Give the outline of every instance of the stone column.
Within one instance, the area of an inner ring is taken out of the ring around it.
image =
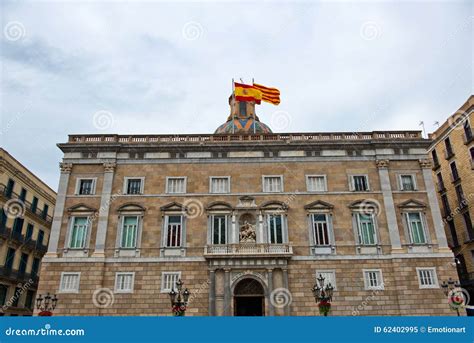
[[[263,216],[260,212],[257,218],[257,231],[258,229],[256,243],[264,243],[264,239],[263,220]]]
[[[230,244],[237,243],[238,243],[238,238],[236,242],[236,217],[235,213],[232,213],[231,220],[232,221],[231,226],[231,232],[229,242]]]
[[[229,316],[231,315],[231,298],[230,277],[230,269],[224,269],[224,315]]]
[[[209,287],[209,316],[215,316],[216,314],[216,281],[215,270],[210,270],[209,273],[210,284]]]
[[[400,235],[397,220],[395,207],[392,193],[390,181],[388,168],[389,162],[388,160],[377,160],[376,163],[378,170],[383,197],[385,214],[386,216],[389,233],[390,240],[392,248],[392,252],[401,252],[402,249]]]
[[[274,316],[275,309],[272,303],[273,300],[271,294],[272,296],[273,288],[273,271],[272,269],[268,269],[267,271],[268,283],[268,295],[267,299],[269,300],[268,302],[269,314],[270,316]]]
[[[288,290],[289,293],[291,293],[289,290],[288,273],[288,269],[286,268],[282,268],[283,283],[283,287]],[[284,307],[284,314],[285,316],[289,316],[290,314],[290,309],[291,303],[288,304],[288,305]]]
[[[54,211],[52,224],[48,247],[47,257],[58,257],[58,247],[62,220],[63,216],[66,197],[67,189],[69,181],[70,174],[72,170],[72,163],[60,163],[60,170],[61,172],[59,182],[58,190],[55,207]]]
[[[104,163],[104,177],[101,198],[98,220],[97,229],[96,239],[95,250],[92,256],[95,257],[105,257],[105,243],[106,239],[108,222],[109,210],[111,200],[112,186],[114,174],[116,163]]]
[[[447,240],[443,225],[443,222],[437,197],[434,182],[432,176],[431,161],[427,159],[418,161],[422,170],[423,177],[425,185],[430,209],[432,216],[433,223],[436,237],[438,244],[438,248],[443,250],[450,251],[448,247]]]

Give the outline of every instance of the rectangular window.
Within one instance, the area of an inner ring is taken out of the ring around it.
[[[38,204],[38,198],[34,196],[32,200],[31,207],[31,211],[34,213],[36,213],[37,208]]]
[[[131,195],[142,194],[143,192],[143,179],[141,178],[125,178],[126,185],[125,192],[126,194]]]
[[[22,188],[19,196],[19,200],[23,201],[24,202],[26,198],[27,192],[28,191],[24,188]]]
[[[456,163],[453,161],[450,165],[452,180],[453,182],[458,180],[459,178],[459,174],[457,168]]]
[[[33,261],[31,270],[31,274],[34,278],[35,277],[37,276],[39,271],[40,259],[38,258],[34,258]]]
[[[26,271],[28,261],[29,257],[29,255],[25,253],[22,253],[20,257],[20,262],[18,270],[18,274],[20,275],[24,275]]]
[[[407,175],[400,175],[400,190],[405,191],[413,191],[416,189],[415,184],[414,176],[409,174]]]
[[[30,241],[32,238],[34,227],[34,225],[30,223],[29,224],[28,222],[25,236],[25,240],[28,241]]]
[[[358,213],[357,216],[357,220],[359,239],[359,244],[364,245],[373,245],[377,243],[374,219],[373,215]]]
[[[282,215],[268,215],[269,240],[269,243],[274,244],[282,244],[283,242],[283,232]]]
[[[435,268],[416,268],[418,276],[419,286],[421,288],[438,288],[438,282]]]
[[[20,298],[22,293],[22,289],[19,287],[15,287],[14,296],[13,294],[12,301],[12,307],[18,307]]]
[[[181,245],[182,233],[182,216],[167,216],[167,231],[165,246],[168,247],[180,247]]]
[[[136,248],[136,243],[138,227],[139,217],[137,216],[124,216],[123,218],[121,234],[121,243],[120,248]]]
[[[408,223],[409,232],[410,236],[411,243],[416,244],[426,244],[426,240],[423,222],[422,215],[420,212],[415,212],[413,213],[406,213],[406,219]]]
[[[384,288],[383,279],[381,270],[364,270],[364,277],[365,289],[368,290],[383,290]]]
[[[307,190],[310,192],[327,191],[326,175],[308,175],[307,178]]]
[[[472,240],[474,239],[474,232],[472,223],[469,211],[467,211],[463,213],[463,217],[466,230],[468,234],[469,239]]]
[[[81,195],[91,195],[95,194],[95,179],[78,179],[77,184],[76,194]]]
[[[215,215],[213,216],[212,217],[212,244],[226,244],[227,221],[227,216],[219,216]]]
[[[44,204],[42,212],[42,215],[41,215],[43,219],[46,219],[48,215],[49,207],[47,204]]]
[[[246,117],[247,115],[247,109],[246,102],[242,101],[240,102],[239,103],[239,111],[241,116]]]
[[[12,195],[15,184],[15,181],[13,179],[9,179],[5,190],[5,196],[8,198],[10,198]]]
[[[172,194],[186,193],[186,178],[184,177],[168,177],[167,180],[167,187],[166,192]]]
[[[8,248],[8,249],[4,265],[5,269],[11,271],[15,257],[16,252],[14,248]]]
[[[462,204],[465,200],[465,198],[462,186],[461,184],[460,184],[456,186],[455,189],[457,197],[457,198],[459,205],[462,205],[459,207],[463,207]]]
[[[116,273],[115,284],[115,292],[118,293],[131,293],[133,292],[134,284],[134,273],[132,272],[118,272]]]
[[[473,139],[473,135],[472,130],[470,125],[469,120],[468,121],[466,117],[466,119],[463,126],[466,140],[466,142],[468,142]]]
[[[325,214],[312,214],[312,221],[315,245],[320,246],[325,246],[330,245],[329,227],[328,222],[328,216]]]
[[[432,150],[432,157],[434,166],[439,166],[439,161],[438,156],[436,150]]]
[[[40,247],[43,245],[44,239],[44,232],[43,230],[39,230],[38,233],[37,242],[37,246]]]
[[[263,191],[266,192],[282,192],[283,190],[283,180],[282,176],[264,176],[263,179]]]
[[[170,292],[172,289],[176,291],[176,285],[177,281],[181,278],[181,272],[164,272],[162,273],[161,292]]]
[[[365,175],[356,175],[352,176],[352,190],[355,191],[367,191],[369,190],[368,177]]]
[[[69,244],[69,248],[74,249],[81,249],[86,247],[86,240],[88,233],[88,217],[73,217],[71,230],[70,235]]]
[[[81,274],[76,272],[72,273],[68,272],[63,272],[61,275],[60,288],[60,292],[65,293],[75,293],[79,292],[80,275]]]
[[[2,284],[0,284],[0,306],[6,305],[5,304],[5,303],[7,295],[8,287]]]
[[[453,155],[454,155],[452,147],[449,136],[448,138],[446,138],[444,142],[445,142],[446,153],[446,157],[448,158]]]
[[[28,290],[26,295],[25,304],[25,308],[32,310],[33,308],[33,303],[35,292],[32,290]]]
[[[441,172],[437,174],[438,186],[438,191],[441,192],[445,190],[445,187],[443,178]]]
[[[319,287],[321,287],[321,285],[318,279],[321,275],[324,279],[324,287],[327,285],[331,284],[331,285],[335,290],[336,288],[336,280],[335,271],[333,270],[317,270],[316,273],[316,281]]]
[[[211,184],[210,189],[210,193],[229,193],[230,191],[230,178],[228,177],[211,177],[210,180]]]

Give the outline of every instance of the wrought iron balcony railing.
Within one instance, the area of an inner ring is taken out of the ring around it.
[[[44,211],[34,206],[29,202],[20,198],[20,196],[14,192],[8,190],[8,189],[5,184],[0,184],[0,195],[1,195],[8,199],[18,199],[22,202],[24,206],[26,211],[33,214],[48,223],[52,223],[52,217],[46,213],[42,212]]]

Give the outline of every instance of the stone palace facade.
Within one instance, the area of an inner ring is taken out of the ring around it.
[[[171,315],[169,292],[180,278],[191,293],[186,316],[283,315],[300,316],[319,315],[311,290],[318,274],[335,286],[332,315],[454,315],[440,286],[442,281],[457,275],[452,252],[448,247],[427,151],[430,142],[417,131],[335,133],[274,133],[256,117],[254,103],[240,103],[230,97],[230,117],[214,134],[142,135],[70,135],[68,142],[58,145],[64,155],[48,253],[42,263],[39,293],[57,293],[59,300],[55,315]]]

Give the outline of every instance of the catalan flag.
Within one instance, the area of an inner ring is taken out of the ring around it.
[[[257,104],[260,104],[262,99],[262,92],[251,85],[248,85],[234,82],[234,89],[235,99],[239,101],[253,101]]]
[[[262,94],[261,100],[268,102],[274,105],[278,105],[280,102],[280,92],[278,89],[274,88],[270,88],[262,85],[256,84],[254,82],[253,87],[254,89],[259,90]]]

